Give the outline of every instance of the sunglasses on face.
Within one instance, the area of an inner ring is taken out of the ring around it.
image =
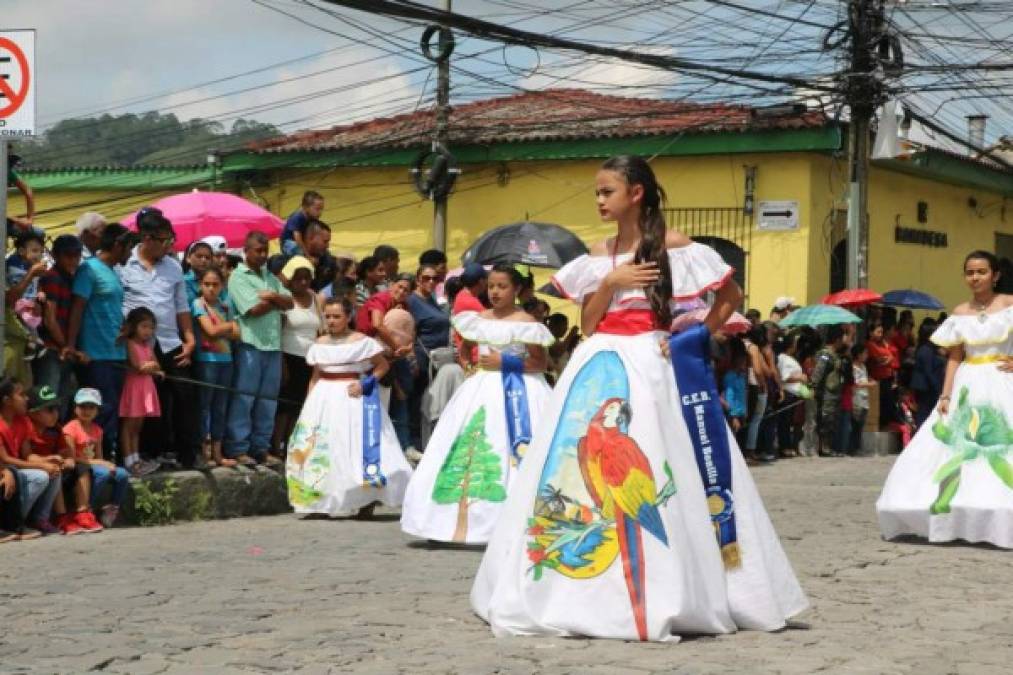
[[[438,276],[432,275],[419,275],[419,281],[428,282],[434,282],[438,280]]]

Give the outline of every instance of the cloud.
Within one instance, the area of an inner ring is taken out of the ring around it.
[[[666,90],[677,84],[679,77],[676,72],[651,67],[617,59],[602,59],[583,56],[578,58],[569,57],[562,61],[550,62],[544,67],[553,74],[539,71],[521,78],[519,85],[527,89],[537,89],[565,87],[590,89],[618,95],[645,97],[663,97]],[[669,56],[675,56],[676,50],[670,46],[642,45],[630,45],[631,49],[644,53]]]

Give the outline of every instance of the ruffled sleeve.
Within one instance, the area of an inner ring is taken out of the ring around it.
[[[454,328],[462,338],[471,342],[501,347],[513,343],[521,343],[548,347],[556,341],[554,336],[543,324],[536,322],[508,321],[493,320],[482,317],[477,312],[462,312],[453,318]]]
[[[719,289],[731,278],[735,270],[725,262],[717,252],[705,245],[694,242],[686,246],[669,249],[668,254],[672,277],[673,299],[682,301],[701,296],[706,292]]]
[[[580,304],[589,295],[596,291],[601,282],[600,269],[590,255],[582,255],[563,266],[551,279],[551,283],[568,299]]]
[[[307,363],[312,366],[324,366],[350,364],[363,362],[384,351],[380,344],[372,338],[367,337],[350,343],[338,344],[314,343],[309,349],[306,358]]]
[[[941,347],[952,347],[964,343],[966,339],[961,330],[961,325],[956,316],[951,316],[946,319],[933,333],[930,338],[933,343]]]

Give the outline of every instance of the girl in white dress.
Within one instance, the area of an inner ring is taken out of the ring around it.
[[[538,428],[551,391],[543,376],[547,361],[545,348],[556,341],[549,330],[515,305],[522,278],[511,265],[496,265],[488,276],[488,292],[492,308],[481,313],[464,311],[453,319],[453,325],[464,341],[461,351],[462,366],[472,373],[454,395],[444,410],[408,487],[401,519],[402,530],[413,535],[439,541],[474,544],[487,542],[503,506],[533,431]],[[476,344],[479,354],[477,365],[470,362]]]
[[[974,251],[964,260],[964,278],[973,295],[971,300],[958,306],[930,338],[934,343],[949,350],[943,390],[937,406],[895,462],[876,504],[882,535],[888,539],[903,535],[916,535],[934,542],[952,541],[987,542],[1005,548],[1013,548],[1013,436],[1013,364],[1013,296],[995,293],[998,278],[998,260],[990,252]]]
[[[708,334],[723,325],[742,296],[729,267],[713,250],[666,229],[661,211],[663,194],[645,160],[629,156],[610,159],[597,174],[597,203],[602,220],[618,222],[618,233],[559,271],[554,280],[562,292],[582,305],[582,332],[591,337],[578,346],[541,414],[546,423],[536,432],[485,553],[471,595],[472,606],[497,635],[575,635],[659,641],[690,633],[728,633],[740,628],[776,630],[807,605],[733,437],[722,416],[712,373],[684,389],[676,381],[708,367],[704,355],[681,360],[710,341]],[[679,333],[697,342],[673,338],[671,352],[688,368],[675,371],[661,344],[667,340],[673,302],[699,296],[715,290],[714,306],[702,327]],[[696,463],[697,447],[702,449],[704,464]]]
[[[290,502],[297,513],[337,516],[356,514],[368,517],[377,501],[391,507],[400,506],[411,473],[386,412],[379,400],[378,380],[389,368],[381,345],[371,338],[348,328],[353,305],[345,298],[333,298],[326,301],[323,311],[327,334],[310,347],[306,359],[313,368],[308,395],[288,445],[286,471]]]

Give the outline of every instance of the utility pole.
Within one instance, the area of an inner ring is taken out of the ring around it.
[[[447,147],[450,109],[449,101],[450,93],[450,60],[449,56],[437,62],[436,119],[435,133],[432,148],[434,152]],[[433,244],[436,249],[446,252],[447,244],[447,206],[448,196],[444,194],[435,195],[434,202],[433,233]],[[442,53],[446,47],[445,41],[450,37],[449,28],[443,25],[444,30],[439,31],[440,49]],[[452,0],[444,0],[443,9],[449,13],[452,9]]]
[[[884,102],[886,89],[880,76],[884,74],[897,76],[903,68],[903,57],[899,41],[888,33],[884,4],[885,0],[848,0],[848,29],[850,36],[850,64],[844,85],[845,96],[851,112],[849,128],[849,181],[847,231],[848,270],[847,281],[848,288],[867,288],[869,281],[869,227],[868,194],[871,128],[876,109]]]

